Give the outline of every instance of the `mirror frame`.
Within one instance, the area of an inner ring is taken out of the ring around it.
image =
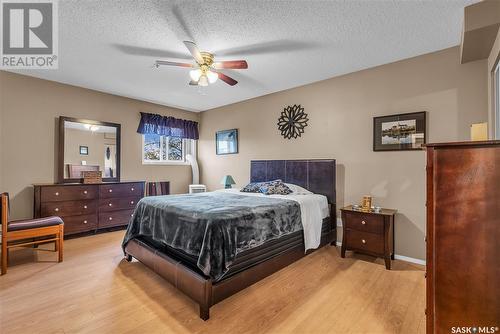
[[[108,122],[97,121],[63,116],[59,116],[59,133],[58,166],[58,183],[82,183],[84,179],[78,178],[64,178],[64,171],[65,165],[64,161],[65,135],[65,122],[71,122],[82,123],[96,125],[112,127],[116,127],[116,176],[111,178],[102,178],[102,182],[120,182],[120,171],[121,149],[121,124]]]

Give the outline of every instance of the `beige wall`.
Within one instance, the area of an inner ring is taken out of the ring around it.
[[[9,191],[12,197],[11,216],[15,218],[32,217],[33,196],[32,183],[51,182],[56,181],[56,158],[57,136],[56,131],[57,119],[59,115],[118,123],[122,125],[122,141],[121,174],[123,180],[170,180],[172,193],[186,192],[191,179],[191,170],[189,166],[172,166],[142,165],[141,156],[141,137],[136,131],[140,117],[138,112],[143,111],[194,120],[198,120],[198,114],[71,86],[0,71],[0,100],[1,104],[0,125],[0,185],[2,191]]]
[[[64,169],[65,177],[69,177],[68,165],[81,165],[81,161],[86,161],[87,165],[99,166],[99,170],[104,174],[105,142],[104,133],[100,132],[91,132],[90,130],[70,129],[65,129],[65,150],[64,154],[65,160],[65,165]],[[80,155],[80,146],[88,146],[88,155]]]
[[[360,201],[362,195],[372,194],[377,205],[400,210],[396,221],[396,254],[425,259],[425,152],[372,152],[372,117],[377,116],[426,110],[428,114],[428,138],[431,142],[468,140],[470,123],[487,121],[487,81],[484,75],[487,65],[486,60],[459,65],[459,47],[449,49],[362,71],[204,112],[201,116],[201,137],[199,143],[199,153],[202,180],[211,190],[222,187],[218,183],[224,174],[231,174],[239,186],[249,181],[249,160],[258,159],[336,158],[338,163],[337,202],[339,207]],[[276,123],[283,106],[301,104],[309,115],[310,121],[302,137],[294,140],[284,140],[277,129]],[[239,154],[222,156],[215,155],[214,135],[217,130],[239,128]]]
[[[488,74],[487,72],[488,80],[488,102],[489,118],[490,138],[495,138],[495,127],[496,122],[495,111],[494,99],[493,88],[493,72],[496,65],[500,59],[500,30],[499,30],[494,44],[488,58]],[[500,139],[500,133],[498,133],[496,137]]]

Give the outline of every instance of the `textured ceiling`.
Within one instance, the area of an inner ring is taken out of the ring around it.
[[[193,111],[201,111],[371,67],[458,45],[460,41],[464,6],[478,1],[472,0],[399,1],[395,0],[303,1],[163,1],[59,0],[59,70],[17,71],[19,73]],[[189,55],[183,44],[182,40],[193,40],[202,50],[213,52],[218,60],[246,59],[250,67],[246,70],[225,70],[224,72],[239,81],[238,85],[231,87],[220,81],[206,88],[189,86],[188,69],[165,67],[156,69],[151,66],[156,59],[189,60]]]

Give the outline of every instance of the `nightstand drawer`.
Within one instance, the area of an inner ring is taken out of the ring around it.
[[[384,230],[384,219],[383,215],[367,214],[359,212],[344,212],[344,219],[343,223],[347,229],[350,229],[359,231],[372,233],[383,234]]]
[[[372,233],[368,233],[354,230],[346,229],[346,240],[342,241],[347,243],[347,247],[350,249],[365,251],[376,254],[384,254],[384,239],[382,235]]]

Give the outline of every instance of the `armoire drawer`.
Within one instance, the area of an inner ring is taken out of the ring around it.
[[[106,212],[120,210],[133,209],[136,207],[137,203],[140,199],[140,197],[130,197],[126,198],[117,198],[101,199],[99,203],[99,212]]]
[[[85,232],[96,230],[98,225],[97,222],[97,214],[90,215],[86,215],[63,217],[64,223],[64,234],[66,235]]]
[[[134,210],[124,210],[108,212],[103,212],[99,214],[99,220],[98,227],[101,228],[117,226],[126,225],[128,224],[133,214]]]
[[[77,201],[51,202],[41,203],[41,217],[54,216],[58,216],[63,217],[70,216],[91,214],[95,214],[97,209],[97,200],[81,200]]]
[[[96,199],[98,195],[97,187],[83,185],[79,186],[59,186],[41,187],[41,202],[66,201],[82,200],[91,199]]]
[[[144,183],[125,183],[123,184],[117,184],[101,185],[99,186],[100,198],[103,199],[107,198],[126,197],[142,197],[144,192]]]

